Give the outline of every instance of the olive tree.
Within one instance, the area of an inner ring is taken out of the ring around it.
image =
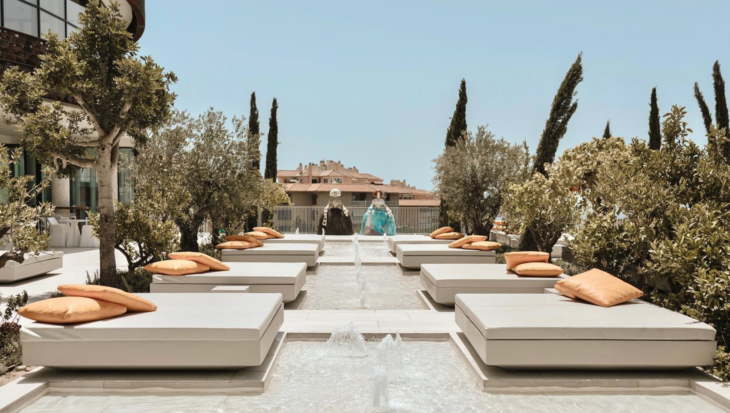
[[[446,147],[442,155],[435,160],[435,174],[434,183],[441,198],[445,200],[450,208],[448,212],[452,220],[464,222],[468,231],[474,234],[488,235],[503,203],[506,191],[511,184],[523,181],[527,176],[531,159],[526,145],[510,144],[502,138],[498,139],[483,126],[479,126],[476,134],[469,132],[452,146]]]
[[[128,135],[138,147],[144,143],[145,129],[157,127],[168,118],[175,97],[169,87],[176,79],[174,74],[166,72],[149,57],[137,57],[138,48],[121,17],[118,5],[114,3],[108,7],[101,7],[98,1],[90,1],[85,12],[80,15],[81,28],[63,40],[50,33],[42,63],[34,73],[25,73],[13,67],[4,73],[4,82],[0,88],[0,104],[8,115],[8,121],[18,125],[24,147],[29,150],[44,164],[52,165],[58,174],[67,175],[79,168],[90,168],[97,172],[99,185],[100,253],[100,282],[105,285],[118,285],[114,252],[115,226],[113,178],[116,174],[121,139]],[[48,96],[71,102],[66,105],[57,100],[52,103],[43,100]]]
[[[38,226],[43,217],[51,215],[54,207],[48,203],[43,203],[33,206],[31,202],[49,183],[50,170],[45,169],[45,179],[39,184],[34,184],[34,176],[13,177],[12,165],[19,161],[22,154],[20,148],[11,152],[4,146],[0,144],[0,239],[5,239],[9,249],[0,255],[0,268],[4,267],[7,261],[11,260],[22,263],[26,253],[37,253],[48,248],[48,234],[40,231]]]

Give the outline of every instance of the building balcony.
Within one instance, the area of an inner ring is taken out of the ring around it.
[[[45,52],[45,42],[41,39],[37,37],[6,28],[0,26],[0,80],[3,72],[7,69],[14,66],[27,71],[31,71],[40,66],[42,61],[39,56]]]

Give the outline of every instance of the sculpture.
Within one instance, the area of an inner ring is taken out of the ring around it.
[[[387,206],[383,198],[383,194],[381,190],[376,190],[373,194],[373,200],[371,205],[368,209],[364,216],[361,231],[361,235],[381,235],[385,234],[391,236],[396,235],[396,231],[395,220],[391,210]]]
[[[348,209],[342,204],[341,197],[341,191],[336,188],[330,191],[330,198],[319,221],[317,230],[317,234],[338,235],[351,235],[354,233],[351,219]]]

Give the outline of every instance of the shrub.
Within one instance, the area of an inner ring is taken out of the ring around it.
[[[0,325],[0,374],[2,374],[10,368],[14,367],[22,362],[22,349],[19,336],[21,326],[18,323],[19,316],[17,310],[27,304],[28,300],[27,292],[14,296],[10,296],[7,303],[5,310],[2,315],[2,319]]]
[[[150,285],[152,282],[152,274],[142,268],[138,268],[134,271],[116,270],[120,280],[120,284],[111,287],[117,288],[130,293],[150,293]],[[99,271],[95,271],[93,275],[92,275],[87,272],[86,283],[88,285],[100,285]]]

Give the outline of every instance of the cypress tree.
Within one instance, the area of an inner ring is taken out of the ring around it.
[[[610,120],[608,120],[603,134],[603,138],[608,138],[612,137],[611,131],[610,128]]]
[[[711,132],[712,116],[709,107],[705,101],[702,93],[697,82],[695,82],[694,87],[694,94],[700,108],[702,114],[704,125],[708,134]]]
[[[649,126],[649,147],[654,150],[659,150],[661,147],[661,134],[659,110],[657,100],[656,87],[653,87],[651,95],[650,107]]]
[[[568,71],[554,98],[550,114],[538,145],[533,171],[546,175],[544,164],[551,164],[554,160],[560,141],[567,131],[567,126],[569,121],[577,109],[578,105],[577,101],[572,100],[576,94],[575,90],[578,84],[583,80],[582,53],[581,53]]]
[[[468,100],[467,96],[465,79],[462,79],[460,84],[459,93],[459,98],[448,128],[445,143],[446,147],[454,146],[463,136],[467,129],[466,114],[466,107]],[[450,226],[457,231],[461,231],[460,223],[456,222],[452,222],[448,215],[449,206],[442,197],[440,204],[439,217],[439,226]]]
[[[569,69],[554,98],[548,119],[537,148],[535,162],[533,166],[533,173],[538,172],[546,176],[545,165],[553,163],[560,141],[567,131],[567,124],[577,109],[578,105],[577,101],[572,101],[576,94],[576,87],[583,79],[582,52]],[[529,226],[522,235],[519,250],[525,251],[536,250],[537,246]]]
[[[260,170],[261,156],[259,148],[260,144],[260,128],[255,92],[252,92],[250,102],[250,111],[248,128],[249,142],[248,147],[252,154],[252,160],[250,166],[252,170]]]
[[[719,61],[716,61],[713,67],[713,83],[715,95],[715,101],[716,105],[715,110],[715,116],[718,129],[725,129],[726,133],[730,135],[730,119],[728,113],[728,108],[725,93],[725,84],[720,69]],[[726,160],[730,163],[730,145],[724,142],[722,152]]]
[[[265,175],[264,175],[266,179],[271,179],[276,182],[277,170],[277,158],[278,136],[278,129],[277,114],[278,106],[277,99],[274,97],[272,104],[269,122],[269,128],[267,144]]]
[[[465,79],[462,79],[459,90],[459,96],[454,113],[447,131],[445,146],[454,146],[462,137],[467,128],[466,115],[466,107],[468,99],[467,96]]]

